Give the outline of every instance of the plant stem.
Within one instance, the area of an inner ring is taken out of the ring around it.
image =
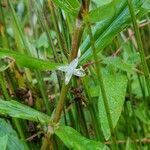
[[[58,56],[54,47],[54,45],[50,34],[49,29],[46,22],[42,21],[47,19],[45,17],[41,10],[40,8],[39,10],[39,8],[36,1],[34,0],[35,6],[36,10],[35,8],[36,12],[37,16],[38,16],[41,27],[45,30],[48,40],[52,50],[53,54],[53,55],[55,62],[60,62],[60,60]]]
[[[140,33],[138,26],[138,24],[136,20],[136,17],[134,12],[134,8],[131,0],[128,0],[128,5],[132,21],[135,33],[136,41],[137,39],[137,44],[140,55],[141,61],[143,68],[143,70],[145,78],[148,91],[149,95],[150,98],[150,75],[148,67],[146,60],[143,46],[141,38]]]
[[[88,87],[86,84],[87,84],[85,79],[84,81],[83,79],[83,85],[86,97],[87,97],[88,101],[88,107],[91,117],[93,123],[94,121],[93,126],[95,131],[96,137],[96,139],[100,141],[104,141],[103,134],[102,130],[101,129],[100,123],[98,117],[97,110],[97,106],[96,108],[97,104],[98,103],[94,104],[96,103],[93,103],[93,100],[89,92]]]
[[[89,37],[90,37],[91,46],[93,51],[93,54],[95,62],[96,71],[98,79],[98,80],[100,87],[103,99],[103,101],[105,109],[107,116],[108,123],[109,125],[110,131],[114,145],[116,143],[116,139],[114,130],[113,125],[112,119],[111,117],[109,105],[107,95],[105,89],[104,81],[103,78],[101,69],[101,65],[99,63],[97,54],[95,46],[95,41],[93,37],[91,27],[89,23],[87,23]]]
[[[41,73],[39,71],[35,71],[36,79],[37,77],[39,87],[41,92],[41,96],[42,95],[46,110],[48,115],[52,114],[51,113],[50,104],[49,105],[48,95],[47,95],[45,86]]]
[[[80,101],[78,102],[76,102],[76,106],[78,119],[78,125],[79,123],[81,133],[88,138],[90,137],[89,134],[87,124],[85,119],[85,115],[84,114],[82,105]]]
[[[73,60],[73,59],[77,57],[78,50],[79,44],[80,39],[83,32],[83,29],[81,23],[80,24],[79,20],[77,20],[77,24],[78,24],[76,27],[75,31],[72,38],[73,39],[72,48],[72,49],[69,62]],[[56,109],[54,117],[54,122],[58,122],[59,121],[63,106],[62,103],[63,105],[66,98],[66,96],[69,86],[70,85],[67,85],[63,84],[61,92],[59,101],[57,106]]]
[[[56,124],[58,122],[61,116],[61,113],[63,109],[64,104],[67,94],[68,88],[69,90],[69,85],[67,85],[63,84],[61,92],[59,101],[58,102],[54,116],[53,120]]]
[[[85,8],[81,6],[81,7],[80,11],[76,20],[76,23],[74,32],[72,36],[72,44],[71,48],[72,50],[69,58],[69,62],[70,62],[77,57],[79,45],[80,44],[83,31],[83,25],[81,17],[83,12]],[[59,122],[61,115],[64,105],[65,99],[66,101],[67,93],[69,88],[69,84],[67,85],[65,85],[65,82],[62,87],[58,103],[56,107],[55,114],[54,112],[53,122],[55,123]],[[48,142],[46,138],[43,141],[42,145],[41,150],[46,150],[47,146],[48,146]],[[48,136],[50,139],[52,135],[50,134]]]
[[[127,90],[129,94],[129,100],[130,98],[129,104],[132,110],[132,116],[130,116],[130,110],[129,112],[127,101],[125,103],[125,117],[128,130],[127,137],[131,137],[131,138],[135,143],[134,142],[135,148],[137,150],[138,150],[138,144],[135,142],[136,138],[136,134],[138,137],[138,132],[139,132],[137,119],[135,115],[133,105],[133,101],[134,101],[132,97],[132,82],[129,78],[128,85],[128,90]],[[131,119],[135,121],[135,126],[132,125]],[[134,128],[136,128],[137,132],[137,134],[135,133]]]
[[[57,20],[57,15],[56,15],[53,3],[49,0],[47,3],[49,7],[51,14],[53,24],[56,32],[58,43],[59,46],[61,51],[63,52],[66,57],[67,59],[68,57],[68,52],[66,48],[64,39],[62,37],[59,27]],[[63,26],[60,27],[63,29]]]
[[[6,18],[4,14],[4,12],[2,6],[2,1],[0,1],[0,6],[1,4],[0,11],[3,23],[5,28],[4,29],[5,36],[3,38],[4,40],[2,41],[6,41],[2,44],[5,45],[3,46],[10,47],[9,39],[8,38],[6,28]]]
[[[3,75],[4,74],[0,73],[0,84],[2,89],[3,95],[5,99],[6,100],[10,100],[9,95],[6,88],[6,84],[4,83],[5,81],[3,77]]]
[[[60,58],[58,57],[56,49],[53,43],[53,41],[49,31],[48,25],[48,21],[46,16],[43,12],[43,10],[42,12],[40,8],[39,10],[39,8],[36,1],[34,0],[36,8],[35,11],[36,9],[36,13],[39,19],[40,24],[43,29],[44,31],[45,29],[46,35],[47,37],[53,53],[54,61],[58,63],[59,62],[61,62]],[[62,86],[61,81],[61,77],[63,76],[62,73],[61,73],[57,71],[56,71],[58,83],[59,84],[59,88],[60,90]],[[43,20],[46,20],[46,22],[43,22]]]
[[[12,4],[11,0],[8,0],[8,3],[10,7],[10,9],[12,13],[13,18],[15,22],[17,28],[21,37],[23,43],[26,49],[27,46],[28,47],[26,40],[24,36],[24,34],[21,27],[21,23],[19,21],[17,17],[14,9]],[[29,49],[27,47],[26,52],[27,53],[29,53]]]
[[[72,36],[72,50],[70,55],[69,62],[70,62],[77,57],[79,45],[80,43],[83,31],[83,25],[82,21],[79,17],[83,11],[82,9],[84,8],[82,6],[80,12],[76,21],[76,24],[74,32]],[[61,112],[63,107],[62,103],[63,105],[67,94],[67,93],[69,86],[70,85],[66,85],[64,84],[61,91],[60,98],[58,103],[58,107],[57,105],[54,117],[54,122],[58,122],[60,118]]]

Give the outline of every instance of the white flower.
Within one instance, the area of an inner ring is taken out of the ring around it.
[[[65,84],[67,85],[69,82],[73,74],[74,75],[80,77],[86,76],[85,75],[85,73],[83,69],[82,68],[81,66],[79,69],[76,69],[76,68],[78,64],[78,57],[74,59],[70,64],[63,66],[58,67],[58,70],[60,70],[66,73],[65,76]]]

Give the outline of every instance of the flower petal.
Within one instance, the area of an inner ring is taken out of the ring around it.
[[[77,69],[75,69],[73,73],[75,76],[84,77],[85,75],[85,71],[81,68]]]

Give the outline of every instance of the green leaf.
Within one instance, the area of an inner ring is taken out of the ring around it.
[[[99,86],[90,86],[89,88],[89,92],[92,98],[93,97],[98,97],[99,95]]]
[[[88,20],[92,23],[94,23],[105,19],[105,18],[109,19],[107,18],[112,18],[113,15],[114,17],[116,10],[115,12],[116,8],[116,4],[118,3],[118,0],[114,0],[110,2],[105,4],[105,3],[99,7],[90,11],[89,14],[89,19],[91,20]]]
[[[2,150],[6,150],[8,139],[8,135],[7,134],[3,136],[0,135],[0,144],[1,148],[0,149]]]
[[[102,63],[113,66],[123,71],[130,73],[134,72],[133,71],[134,66],[131,64],[129,64],[124,61],[119,57],[105,57],[107,58],[103,58]]]
[[[148,107],[145,107],[145,104],[142,104],[139,106],[138,107],[135,111],[136,116],[144,123],[148,125],[150,125],[150,112]]]
[[[127,79],[126,75],[121,74],[117,73],[111,74],[113,73],[108,72],[104,74],[103,75],[105,88],[108,100],[109,107],[112,120],[113,124],[113,127],[115,127],[118,121],[121,114],[122,108],[124,103],[126,91],[127,85]],[[110,136],[109,124],[108,123],[107,118],[103,101],[101,91],[100,94],[98,104],[98,108],[100,121],[102,129],[103,132],[106,140],[108,140]]]
[[[143,6],[142,4],[142,8],[146,9],[146,10],[150,11],[150,0],[145,0]]]
[[[72,14],[76,14],[78,11],[80,6],[80,2],[79,4],[78,0],[53,0],[55,4],[65,11]]]
[[[10,57],[14,59],[15,59],[16,62],[20,65],[24,67],[26,67],[31,69],[44,70],[53,70],[57,69],[58,65],[59,66],[61,65],[53,62],[50,62],[42,60],[29,56],[25,55],[26,54],[21,54],[17,52],[8,50],[9,49],[4,49],[0,48],[0,58]]]
[[[132,94],[136,96],[135,97],[139,99],[143,98],[143,93],[140,87],[141,86],[139,82],[139,77],[142,78],[142,75],[138,77],[137,74],[133,74],[131,80],[132,78]],[[144,91],[145,97],[148,97],[149,96],[148,91],[146,85],[146,81],[144,80],[143,79],[142,84]]]
[[[104,0],[106,1],[102,0],[93,0],[94,4],[95,2],[97,6],[100,6],[105,5],[113,1],[111,0]]]
[[[150,12],[150,1],[148,0],[144,0],[144,2],[139,12],[137,17],[139,18],[143,18],[142,17]]]
[[[22,141],[18,138],[16,131],[12,128],[10,124],[3,119],[0,118],[0,149],[3,150],[25,150],[25,148]]]
[[[68,148],[74,150],[104,150],[108,149],[108,147],[104,145],[100,142],[94,141],[86,138],[80,135],[81,134],[74,129],[68,126],[60,126],[59,128],[55,130],[55,134],[59,137]]]
[[[111,15],[113,16],[111,18],[110,15],[109,15],[100,21],[95,27],[93,31],[94,38],[96,42],[96,44],[95,42],[96,48],[98,53],[102,51],[106,46],[108,46],[118,33],[121,31],[130,24],[131,20],[130,19],[130,15],[127,4],[127,1],[122,1],[118,0],[118,2],[115,7],[116,7],[115,11],[115,15]],[[90,40],[88,36],[81,45],[80,48],[80,49],[82,52],[82,56],[80,59],[81,63],[83,63],[92,57],[92,50],[90,46]],[[141,8],[141,6],[143,2],[143,0],[133,0],[134,5],[136,14],[138,13]]]
[[[4,114],[8,115],[12,117],[23,119],[31,120],[32,121],[39,122],[45,124],[43,123],[48,123],[50,121],[50,117],[45,114],[27,106],[16,101],[10,100],[12,101],[5,101],[1,99],[0,100],[0,114]]]
[[[38,48],[45,47],[43,48],[48,48],[49,44],[47,36],[45,32],[44,33],[43,32],[37,40],[36,43],[36,47]]]

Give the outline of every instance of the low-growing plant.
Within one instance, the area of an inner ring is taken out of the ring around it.
[[[150,58],[150,44],[149,40],[150,34],[150,22],[149,18],[150,0],[43,0],[20,0],[16,1],[8,0],[1,0],[0,3],[0,150],[45,150],[49,149],[54,150],[63,150],[67,149],[80,150],[103,150],[107,149],[118,150],[123,149],[130,150],[148,150],[150,147],[150,110]]]

